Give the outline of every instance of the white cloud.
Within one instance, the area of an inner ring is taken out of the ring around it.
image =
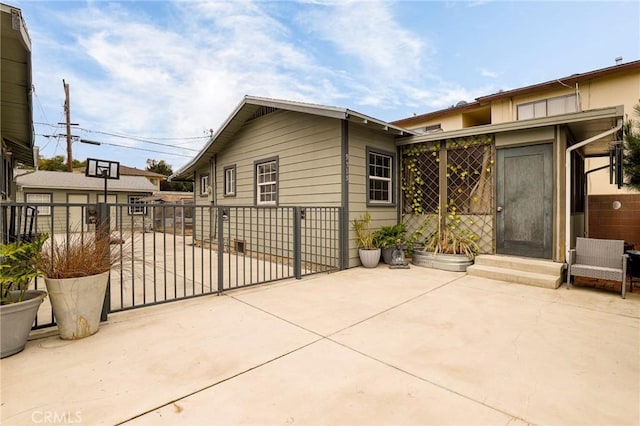
[[[209,128],[217,129],[246,94],[347,107],[375,116],[371,111],[392,111],[409,106],[421,113],[430,108],[447,107],[461,100],[471,100],[474,93],[436,78],[428,66],[436,53],[430,42],[405,28],[393,14],[393,3],[379,2],[336,2],[332,3],[222,2],[162,3],[171,13],[163,18],[130,9],[131,4],[89,3],[86,8],[53,12],[32,31],[34,42],[34,80],[49,116],[46,120],[57,121],[62,110],[62,77],[71,84],[73,120],[85,127],[117,133],[153,137],[201,136]],[[144,167],[144,158],[154,158],[154,153],[132,153],[128,160],[138,159],[134,165]],[[175,169],[187,161],[170,158]],[[193,141],[187,146],[200,149],[203,141]],[[136,142],[119,139],[113,142],[142,146]]]
[[[494,72],[484,68],[483,68],[481,69],[480,70],[480,75],[484,77],[492,78],[496,78],[500,76],[499,75],[497,72]]]

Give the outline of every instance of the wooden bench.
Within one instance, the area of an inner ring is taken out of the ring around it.
[[[567,288],[571,288],[571,276],[580,276],[621,282],[621,293],[623,300],[625,297],[627,256],[624,252],[624,240],[595,239],[578,237],[576,243],[576,249],[570,249],[568,263]]]

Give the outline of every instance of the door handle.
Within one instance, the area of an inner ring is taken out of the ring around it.
[[[501,212],[503,211],[503,207],[501,206],[497,206],[497,212]]]

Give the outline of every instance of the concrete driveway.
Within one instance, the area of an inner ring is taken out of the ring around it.
[[[62,341],[56,336],[43,336],[29,342],[23,353],[1,360],[1,424],[345,424],[481,424],[640,425],[640,297],[632,294],[624,301],[615,293],[581,288],[549,290],[417,267],[406,270],[391,270],[382,265],[373,270],[359,268],[293,280],[111,315],[96,335],[76,342]]]

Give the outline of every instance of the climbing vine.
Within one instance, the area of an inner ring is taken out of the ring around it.
[[[494,160],[493,137],[489,135],[478,135],[417,144],[403,147],[402,156],[402,173],[403,211],[409,220],[433,220],[440,225],[434,232],[441,233],[446,231],[450,234],[454,233],[474,243],[481,243],[482,235],[485,239],[486,250],[490,250],[492,243],[492,219],[493,189],[492,174],[494,170]],[[440,185],[446,185],[447,199],[440,199]]]

